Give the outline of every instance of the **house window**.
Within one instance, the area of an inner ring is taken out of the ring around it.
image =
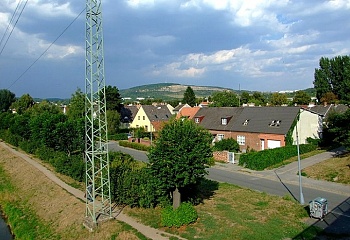
[[[237,139],[237,141],[239,145],[245,145],[245,136],[239,136],[238,134]]]
[[[224,134],[217,134],[217,140],[220,141],[224,139]]]
[[[221,118],[221,124],[223,125],[227,125],[227,118]]]
[[[140,116],[138,116],[138,120],[140,120]]]
[[[195,123],[199,123],[200,122],[199,118],[196,117],[195,119]]]
[[[145,131],[148,132],[148,127],[149,126],[145,125]]]
[[[145,116],[143,116],[143,120],[145,120]]]

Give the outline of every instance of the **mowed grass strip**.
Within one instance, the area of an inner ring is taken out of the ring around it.
[[[319,180],[322,180],[350,185],[350,156],[349,154],[342,157],[337,157],[331,158],[322,162],[306,168],[302,170],[302,174],[307,177]]]
[[[266,194],[224,183],[220,183],[219,188],[210,199],[205,199],[203,203],[196,206],[199,218],[196,223],[186,226],[178,228],[163,228],[163,230],[176,234],[188,239],[211,239],[215,240],[222,239],[280,239],[293,238],[309,227],[304,223],[308,216],[306,210],[298,203],[289,197],[283,198]],[[160,228],[160,209],[148,209],[128,208],[124,211],[145,223],[151,224],[155,227]]]

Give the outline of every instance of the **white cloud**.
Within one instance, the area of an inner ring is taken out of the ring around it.
[[[75,17],[77,14],[72,10],[70,2],[68,1],[62,4],[60,4],[56,1],[51,1],[33,0],[29,0],[25,8],[25,11],[31,11],[36,12],[34,13],[41,16],[50,17],[57,17],[62,16]],[[9,6],[12,11],[14,11],[18,4],[19,0],[15,0],[17,1],[11,1],[8,6]],[[83,2],[82,4],[82,8],[85,6]]]

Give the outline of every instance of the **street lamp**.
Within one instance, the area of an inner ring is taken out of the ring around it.
[[[300,199],[300,204],[304,205],[304,199],[302,189],[301,172],[301,164],[300,155],[299,142],[298,127],[297,128],[298,123],[297,121],[296,128],[296,132],[297,146],[298,162],[298,167],[299,183]]]

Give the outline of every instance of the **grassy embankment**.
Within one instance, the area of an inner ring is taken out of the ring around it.
[[[146,239],[145,237],[127,225],[117,221],[109,221],[102,224],[95,232],[91,233],[83,227],[82,223],[85,213],[85,203],[73,196],[51,181],[42,173],[22,159],[9,152],[8,150],[0,146],[0,205],[7,217],[7,221],[17,239],[31,239],[35,240],[46,239],[117,239]]]
[[[315,179],[322,180],[350,185],[350,154],[345,154],[344,156],[331,158],[322,162],[306,168],[302,170],[302,175],[311,178]]]

